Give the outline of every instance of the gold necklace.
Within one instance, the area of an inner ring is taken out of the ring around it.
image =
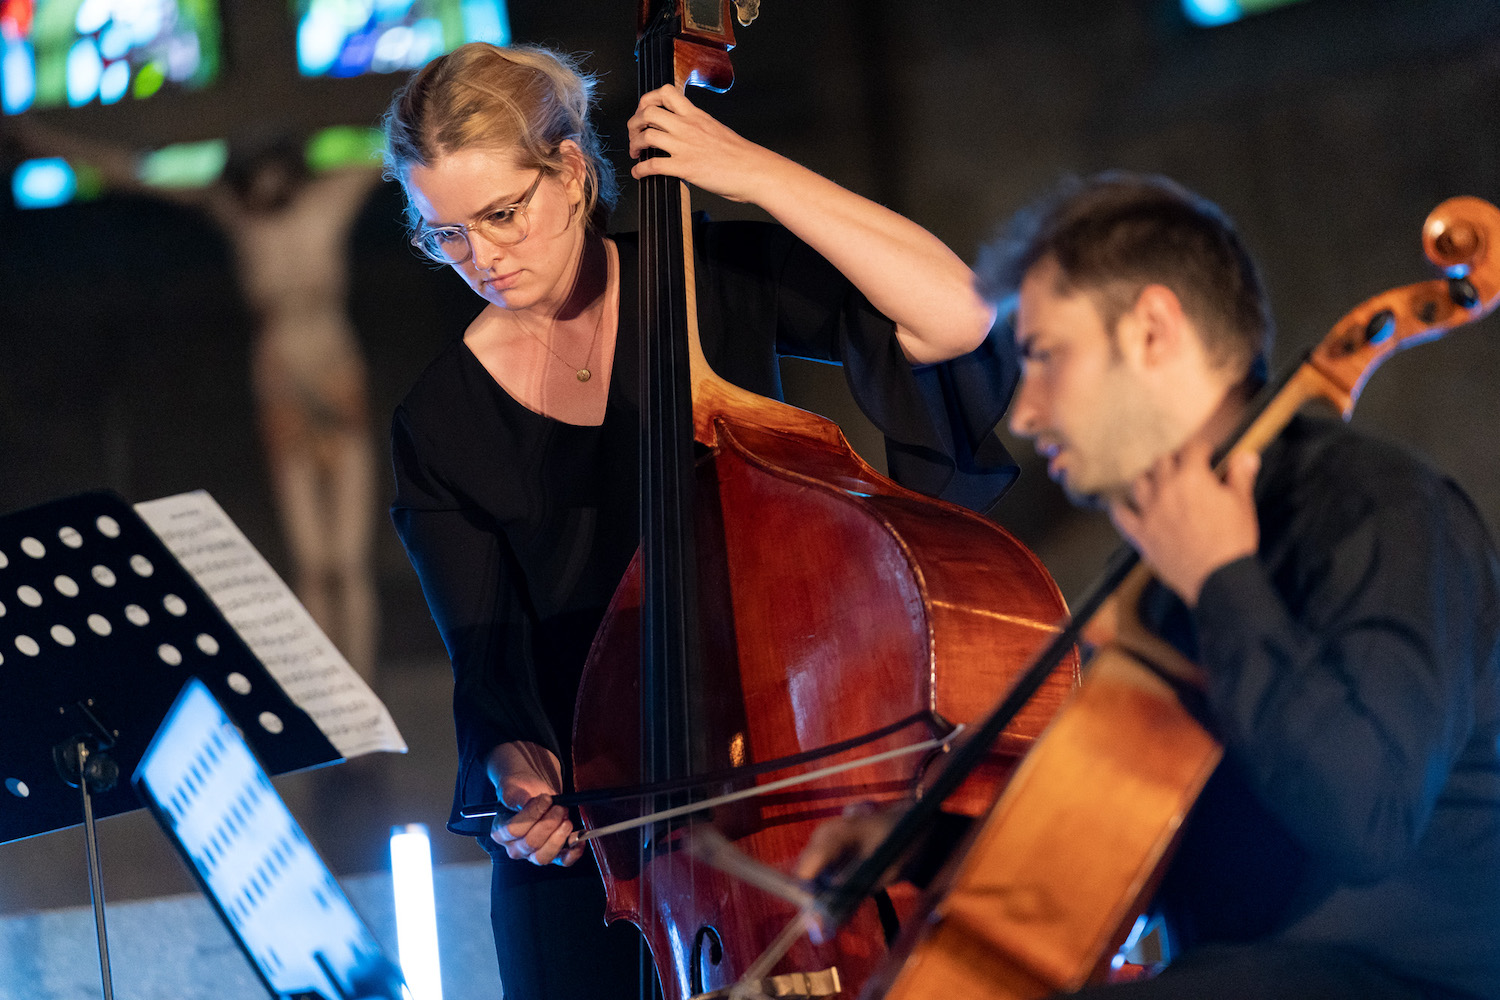
[[[581,383],[587,383],[593,375],[587,365],[594,352],[602,326],[602,321],[606,303],[601,302],[599,311],[589,347],[583,366],[576,366],[556,351],[548,341],[539,336],[522,322],[516,314],[511,315],[519,327],[540,344],[551,354],[570,368],[574,368],[577,380]]]

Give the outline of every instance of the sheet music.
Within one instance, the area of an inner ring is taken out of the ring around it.
[[[376,751],[404,752],[408,749],[386,707],[316,624],[291,591],[206,490],[201,490],[137,504],[134,508],[194,578],[295,704],[305,711],[341,755],[348,758]]]

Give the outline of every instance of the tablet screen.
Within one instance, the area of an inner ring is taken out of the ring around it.
[[[400,991],[368,983],[372,970],[393,968],[285,804],[239,731],[202,682],[194,679],[184,688],[133,775],[136,788],[197,875],[204,888],[273,995],[287,997],[319,996],[331,1000],[370,996],[400,996]]]

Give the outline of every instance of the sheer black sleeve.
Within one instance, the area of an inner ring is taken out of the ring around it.
[[[481,835],[488,830],[489,820],[460,820],[456,804],[493,800],[495,791],[486,774],[487,755],[499,743],[527,739],[563,755],[538,694],[529,638],[533,617],[516,577],[516,563],[502,532],[477,521],[485,516],[470,505],[462,504],[434,470],[432,442],[423,440],[403,407],[393,419],[392,448],[397,494],[391,510],[392,520],[420,580],[425,597],[453,665],[454,683],[453,706],[459,762],[454,812],[448,826],[456,832]]]
[[[975,352],[948,362],[913,369],[895,338],[895,326],[829,262],[780,226],[750,222],[700,224],[695,239],[699,259],[700,321],[711,362],[720,373],[757,392],[780,396],[776,373],[757,371],[766,350],[740,331],[775,330],[777,354],[842,364],[855,401],[886,438],[887,463],[892,478],[908,487],[982,511],[989,509],[1015,478],[1018,468],[995,433],[1018,380],[1019,366],[1005,330],[999,326]],[[748,369],[762,375],[764,385],[752,384],[729,373]]]

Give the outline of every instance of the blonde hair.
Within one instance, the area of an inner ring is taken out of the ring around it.
[[[412,166],[428,166],[443,156],[473,147],[517,151],[522,167],[558,173],[566,166],[561,144],[569,139],[581,149],[585,168],[583,212],[590,227],[601,231],[618,194],[612,165],[605,159],[589,116],[594,99],[595,77],[580,70],[572,58],[537,46],[502,47],[475,41],[433,60],[411,78],[393,98],[384,120],[386,178],[398,181],[407,193],[408,222],[415,229],[422,221],[412,205],[406,183]]]

